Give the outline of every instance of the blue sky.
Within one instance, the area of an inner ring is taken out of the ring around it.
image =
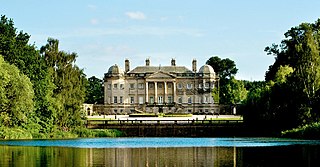
[[[170,65],[171,58],[176,58],[176,65],[182,65],[191,69],[191,63],[193,59],[197,59],[199,69],[211,56],[217,56],[234,60],[239,70],[237,75],[237,79],[256,80],[263,80],[265,72],[274,61],[274,57],[266,55],[264,48],[274,43],[279,43],[284,37],[284,33],[292,27],[304,22],[314,22],[320,17],[320,0],[282,0],[257,1],[241,0],[226,0],[222,1],[208,0],[129,0],[125,1],[117,0],[92,0],[88,1],[82,0],[73,1],[69,0],[57,0],[53,1],[45,0],[40,1],[32,0],[21,1],[15,0],[2,1],[0,7],[0,14],[13,19],[17,28],[31,35],[30,42],[35,44],[38,48],[46,44],[47,37],[52,37],[60,40],[60,49],[69,52],[74,52],[78,53],[77,65],[84,69],[88,77],[94,76],[101,78],[111,65],[117,64],[124,68],[124,60],[129,58],[132,68],[139,65],[145,65],[145,58],[150,58],[151,65]]]

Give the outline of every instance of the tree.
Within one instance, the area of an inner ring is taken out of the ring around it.
[[[33,102],[34,93],[32,87],[32,85],[28,77],[20,72],[18,68],[5,62],[2,56],[0,56],[0,125],[3,125],[9,127],[17,126],[21,126],[28,123],[28,121],[32,120],[34,103]]]
[[[95,77],[96,76],[93,76],[88,79],[88,83],[86,87],[86,98],[85,102],[91,104],[103,104],[104,102],[104,93],[103,80],[100,79]]]
[[[51,78],[55,86],[53,90],[53,95],[56,102],[54,106],[55,110],[57,111],[56,115],[57,119],[55,120],[57,125],[62,129],[66,129],[73,128],[81,124],[81,105],[83,104],[85,96],[85,87],[86,79],[82,69],[76,66],[75,63],[77,55],[76,53],[68,53],[59,50],[59,41],[55,39],[49,38],[45,46],[41,47],[40,51],[44,58],[47,66],[51,74]]]
[[[210,65],[214,70],[217,75],[218,73],[219,79],[219,102],[223,104],[233,104],[238,100],[234,99],[237,95],[233,94],[234,93],[240,93],[235,91],[231,91],[229,90],[234,90],[239,88],[240,87],[235,87],[233,86],[238,86],[236,83],[234,76],[235,76],[238,70],[235,65],[234,61],[231,60],[227,58],[226,59],[222,59],[216,56],[214,56],[207,60],[206,64]],[[241,97],[236,97],[239,98]]]
[[[30,36],[22,31],[18,32],[16,27],[15,29],[13,19],[8,19],[4,16],[1,16],[0,25],[0,54],[2,54],[5,61],[18,67],[21,73],[27,75],[32,83],[33,88],[35,97],[34,98],[36,117],[41,118],[38,121],[42,126],[44,132],[47,132],[47,128],[51,129],[53,125],[56,112],[53,106],[55,106],[55,101],[53,97],[53,90],[55,86],[52,82],[50,76],[50,72],[46,65],[44,60],[39,53],[35,46],[28,44]]]

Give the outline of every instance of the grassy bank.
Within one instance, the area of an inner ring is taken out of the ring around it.
[[[320,122],[316,122],[314,123],[308,124],[300,127],[289,130],[288,130],[281,132],[282,136],[285,137],[291,138],[308,139],[320,139]]]
[[[20,127],[15,127],[11,128],[5,127],[0,127],[0,139],[65,139],[69,138],[88,137],[119,137],[124,136],[126,135],[122,132],[118,130],[114,129],[89,129],[81,127],[68,131],[56,130],[52,132],[48,133],[44,133],[36,132],[24,129]]]

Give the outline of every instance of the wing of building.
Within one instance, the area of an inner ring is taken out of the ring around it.
[[[196,59],[192,61],[192,70],[190,70],[184,66],[176,66],[176,63],[174,59],[171,60],[171,66],[154,66],[150,65],[150,60],[146,58],[146,64],[143,66],[138,66],[131,70],[129,60],[125,60],[125,68],[124,72],[118,65],[111,66],[104,77],[104,114],[125,114],[138,112],[157,113],[161,112],[166,113],[219,113],[219,105],[214,100],[212,93],[212,89],[218,89],[218,83],[219,79],[216,75],[212,67],[208,65],[203,65],[198,71]]]

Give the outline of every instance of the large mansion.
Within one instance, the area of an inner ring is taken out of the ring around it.
[[[103,112],[107,114],[119,114],[140,112],[153,113],[212,113],[219,112],[219,105],[214,100],[212,92],[214,89],[218,89],[218,79],[212,67],[208,65],[203,65],[198,71],[196,59],[192,61],[192,71],[183,66],[177,66],[174,59],[171,60],[171,66],[152,66],[149,59],[146,59],[145,65],[135,67],[134,69],[130,69],[130,64],[129,60],[125,60],[125,66],[124,71],[117,65],[112,65],[104,76],[104,103]]]

